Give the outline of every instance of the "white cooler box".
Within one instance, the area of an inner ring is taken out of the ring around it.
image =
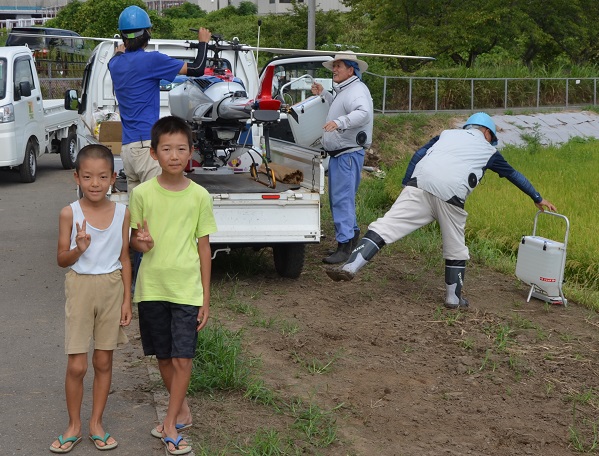
[[[560,214],[539,211],[535,217],[533,236],[523,236],[519,245],[516,269],[516,276],[525,283],[531,286],[527,301],[532,297],[558,305],[568,305],[562,290],[566,256],[566,250],[569,227],[568,219]],[[537,220],[539,213],[561,217],[565,219],[567,228],[564,242],[560,242],[535,235]]]
[[[290,107],[287,116],[294,139],[297,144],[304,146],[312,146],[318,139],[322,137],[323,127],[326,122],[329,106],[323,97],[314,95]]]

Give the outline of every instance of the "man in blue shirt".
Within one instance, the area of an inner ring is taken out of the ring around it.
[[[409,164],[403,182],[404,188],[391,208],[385,215],[369,225],[368,230],[345,264],[338,268],[325,271],[334,281],[351,280],[360,269],[371,260],[384,245],[397,241],[415,230],[437,220],[442,234],[446,290],[445,306],[451,309],[468,307],[468,301],[461,296],[466,263],[469,258],[469,251],[465,243],[465,226],[468,213],[464,209],[465,200],[478,184],[487,170],[491,170],[504,177],[530,197],[538,209],[556,211],[555,206],[540,195],[526,177],[512,167],[496,149],[497,140],[495,123],[487,113],[476,113],[469,117],[462,129],[445,130],[415,153]]]
[[[122,147],[121,154],[129,192],[139,184],[161,173],[161,169],[157,162],[151,158],[149,153],[151,128],[159,118],[160,108],[160,79],[172,81],[178,73],[190,76],[203,76],[206,62],[207,44],[211,37],[210,31],[201,27],[198,32],[199,46],[196,59],[190,64],[181,60],[175,59],[159,52],[144,52],[151,36],[151,21],[146,11],[136,5],[125,8],[119,17],[118,26],[124,45],[118,49],[108,66],[110,71],[122,121]]]

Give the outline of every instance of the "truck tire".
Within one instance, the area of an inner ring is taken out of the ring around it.
[[[303,268],[305,256],[305,244],[295,244],[280,244],[273,246],[273,256],[275,268],[278,274],[282,277],[295,279],[299,277]]]
[[[64,169],[73,169],[75,166],[75,161],[78,153],[77,146],[77,136],[75,132],[70,132],[67,137],[60,140],[60,156],[62,165]]]
[[[31,183],[36,180],[37,160],[35,147],[32,141],[28,141],[26,148],[23,163],[19,167],[20,174],[22,182],[27,183]]]

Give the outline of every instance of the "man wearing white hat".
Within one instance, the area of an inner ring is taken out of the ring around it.
[[[328,173],[329,191],[329,200],[335,228],[335,236],[338,244],[337,249],[333,254],[323,259],[324,263],[333,264],[344,263],[349,257],[359,238],[359,229],[357,222],[355,207],[355,196],[360,183],[365,151],[371,145],[373,125],[373,105],[371,95],[367,87],[361,80],[362,74],[368,67],[367,63],[357,58],[354,52],[344,51],[335,55],[333,60],[325,62],[322,65],[332,71],[335,96],[324,90],[322,85],[318,83],[312,84],[312,93],[323,96],[330,106],[325,125],[323,127],[322,145],[330,157]]]

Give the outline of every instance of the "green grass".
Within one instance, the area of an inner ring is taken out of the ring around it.
[[[200,391],[227,390],[235,390],[244,389],[250,382],[250,368],[247,361],[242,356],[241,331],[231,331],[218,324],[212,323],[198,333],[198,341],[195,358],[193,360],[193,369],[189,389],[190,394]]]
[[[565,293],[593,308],[598,309],[599,264],[598,260],[599,240],[595,233],[599,220],[599,212],[591,208],[599,207],[599,182],[595,177],[595,170],[599,169],[599,156],[596,152],[599,142],[574,140],[561,147],[547,147],[532,154],[528,149],[508,148],[502,152],[512,165],[530,179],[540,193],[556,205],[560,213],[568,217],[570,225],[565,273]],[[479,189],[472,194],[467,203],[469,214],[467,233],[468,241],[478,241],[493,246],[498,256],[515,259],[521,235],[531,234],[536,210],[529,198],[508,182],[500,179],[493,173],[487,173]],[[540,214],[536,234],[557,241],[565,241],[566,224],[562,219]]]
[[[239,441],[218,442],[217,448],[211,448],[203,440],[199,445],[198,454],[206,455],[227,454],[256,455],[280,455],[303,454],[307,451],[311,454],[318,454],[317,449],[325,448],[337,440],[336,411],[342,404],[330,410],[324,410],[311,398],[307,400],[297,397],[284,398],[276,394],[259,376],[260,360],[249,356],[243,349],[243,330],[232,331],[224,327],[219,321],[218,316],[214,315],[211,324],[199,332],[196,354],[193,360],[193,369],[189,389],[189,394],[224,392],[241,392],[246,400],[286,417],[277,428],[258,428],[253,435],[239,437]],[[284,320],[263,317],[259,309],[254,306],[255,294],[245,295],[233,279],[233,285],[223,282],[214,284],[212,288],[214,313],[228,312],[247,319],[248,324],[259,326],[271,331],[281,331],[285,336],[295,334],[299,329],[298,325]],[[335,353],[325,360],[313,359],[305,361],[296,353],[296,360],[312,375],[327,375],[342,354]]]

